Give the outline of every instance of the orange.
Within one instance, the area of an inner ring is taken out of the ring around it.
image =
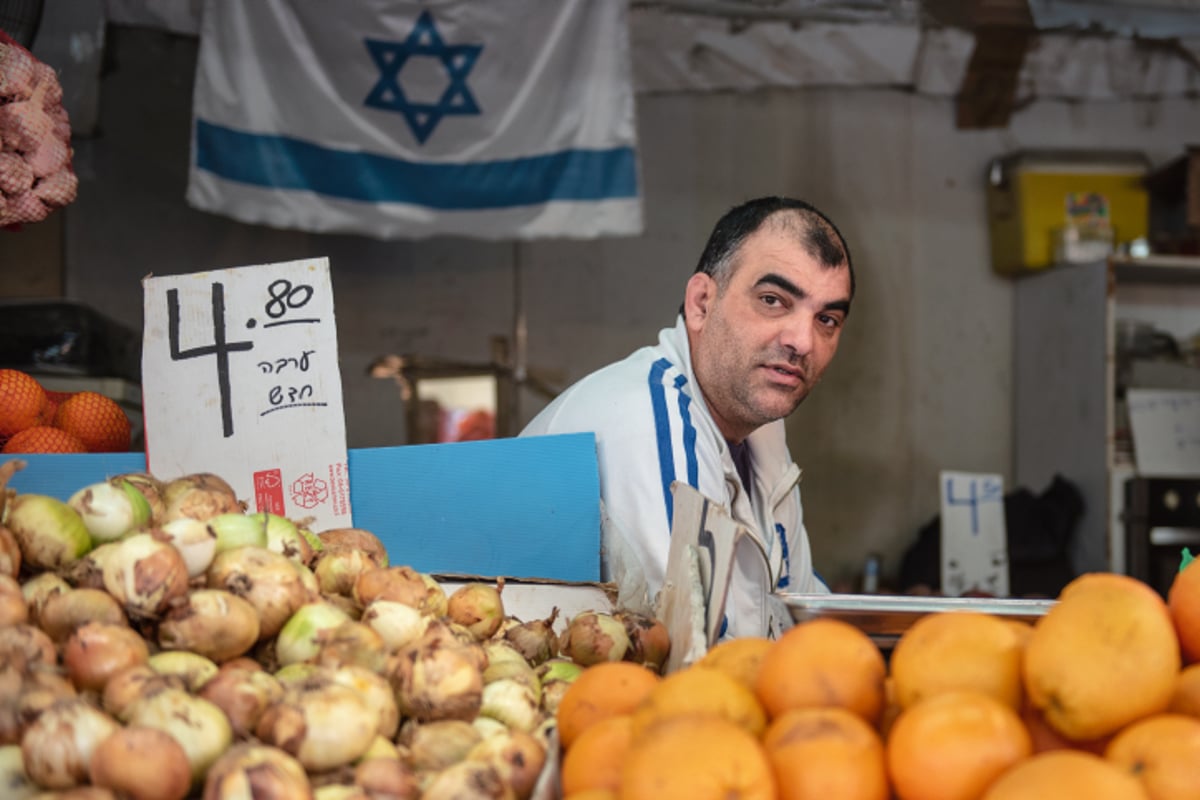
[[[774,772],[780,800],[888,800],[890,793],[883,744],[875,730],[856,714],[841,708],[812,708],[787,711],[772,722],[763,736],[763,745]]]
[[[892,725],[886,745],[886,757],[893,788],[899,800],[974,800],[1003,772],[1032,754],[1032,743],[1021,719],[1011,707],[988,694],[972,690],[938,693],[904,710]]]
[[[1186,666],[1179,674],[1168,708],[1171,712],[1184,714],[1200,718],[1200,663]]]
[[[618,795],[614,790],[598,789],[594,789],[575,793],[564,796],[563,800],[618,800]]]
[[[1195,559],[1175,575],[1168,593],[1168,607],[1177,633],[1185,663],[1200,662],[1200,559]]]
[[[872,725],[877,724],[884,706],[886,666],[878,646],[860,629],[842,621],[831,619],[816,619],[796,625],[781,636],[763,658],[755,688],[756,694],[770,717],[775,718],[791,708],[843,706],[860,715]]]
[[[619,788],[621,769],[628,752],[632,738],[632,719],[628,714],[602,720],[589,727],[579,735],[564,755],[561,764],[561,780],[563,793],[568,796],[587,790],[605,789],[615,791]]]
[[[1046,720],[1042,711],[1035,708],[1027,701],[1022,707],[1020,715],[1031,738],[1034,753],[1048,752],[1052,750],[1069,749],[1083,750],[1098,755],[1103,755],[1105,748],[1112,737],[1108,736],[1084,741],[1073,741],[1068,739],[1052,727]]]
[[[896,700],[903,709],[925,698],[944,691],[967,689],[977,690],[992,696],[1016,710],[1020,708],[1023,694],[1021,671],[1022,643],[1018,630],[1010,622],[993,615],[971,611],[931,613],[918,619],[902,634],[893,651],[890,662],[891,675],[895,683]]]
[[[702,714],[723,717],[758,737],[766,727],[767,718],[754,693],[743,684],[723,672],[712,668],[693,665],[685,669],[669,674],[653,687],[639,707],[633,713],[634,737],[638,738],[656,721],[663,718],[688,714]]]
[[[11,437],[0,451],[4,453],[84,453],[88,451],[83,442],[70,433],[57,428],[46,426],[34,426],[21,431]]]
[[[721,717],[702,714],[693,714],[661,719],[651,726],[630,750],[622,770],[619,798],[623,800],[772,800],[776,797],[774,778],[766,753],[757,739],[742,727]]]
[[[1141,581],[1115,573],[1087,573],[1073,580],[1063,589],[1058,601],[1039,619],[1025,648],[1023,664],[1025,688],[1032,706],[1041,710],[1050,725],[1069,740],[1078,741],[1101,738],[1142,717],[1165,710],[1175,686],[1180,666],[1179,645],[1167,606],[1157,592]]]
[[[1112,740],[1104,754],[1105,759],[1122,768],[1141,782],[1151,800],[1194,800],[1200,796],[1200,719],[1178,714],[1159,714],[1141,720],[1123,729]]]
[[[59,404],[54,417],[54,425],[77,436],[85,445],[89,452],[112,452],[129,451],[131,444],[131,424],[126,414],[114,400],[96,392],[83,391],[74,393]]]
[[[12,369],[0,369],[0,442],[23,430],[46,422],[44,415],[47,399],[45,391],[36,379],[24,372]]]
[[[1061,800],[1065,798],[1085,798],[1089,800],[1147,800],[1147,795],[1137,780],[1097,755],[1074,750],[1059,750],[1033,756],[1004,773],[983,794],[980,800]]]
[[[774,642],[764,637],[746,636],[720,641],[694,664],[714,668],[724,672],[753,690],[755,686],[763,658]]]
[[[563,746],[569,748],[576,738],[588,727],[603,719],[632,712],[661,679],[658,674],[643,666],[629,662],[604,662],[587,668],[575,679],[564,693],[556,711],[556,720],[559,737]]]

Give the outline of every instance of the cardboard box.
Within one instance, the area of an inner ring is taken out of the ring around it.
[[[351,507],[355,526],[372,532],[384,542],[393,564],[406,564],[424,573],[543,579],[567,582],[600,581],[600,527],[598,471],[593,434],[569,434],[454,443],[349,450],[348,457]],[[81,487],[117,474],[146,470],[143,453],[0,456],[0,463],[18,457],[29,464],[9,484],[19,492],[46,494],[64,500]]]
[[[1144,156],[1139,153],[1095,151],[1019,151],[992,161],[987,178],[987,202],[993,270],[1007,276],[1044,269],[1066,260],[1098,260],[1121,245],[1146,236],[1149,222],[1149,199],[1142,182],[1149,166]]]

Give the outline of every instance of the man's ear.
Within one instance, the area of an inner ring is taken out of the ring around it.
[[[693,274],[686,284],[684,301],[685,315],[689,329],[699,329],[704,324],[716,298],[717,288],[716,283],[712,277],[702,272],[698,272]]]

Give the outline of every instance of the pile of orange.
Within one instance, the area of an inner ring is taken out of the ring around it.
[[[131,423],[123,409],[111,398],[92,391],[67,392],[48,392],[32,375],[16,369],[0,369],[0,452],[7,454],[18,453],[71,453],[128,451],[131,446]]]
[[[564,800],[709,799],[822,800],[1010,800],[1055,797],[1148,800],[1200,798],[1200,562],[1181,568],[1166,602],[1146,584],[1121,574],[1089,573],[1074,580],[1034,625],[977,611],[945,612],[923,616],[902,635],[888,658],[860,628],[824,618],[799,624],[776,641],[748,638],[721,642],[695,663],[664,677],[627,662],[590,666],[564,695],[556,714],[563,754],[561,776]]]

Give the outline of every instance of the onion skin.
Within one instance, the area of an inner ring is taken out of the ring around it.
[[[474,657],[462,646],[418,643],[398,652],[391,678],[402,714],[423,721],[446,719],[460,719],[470,721],[478,714],[482,700],[483,684],[481,672]]]
[[[421,795],[420,783],[414,770],[405,763],[397,759],[387,758],[370,758],[359,762],[355,768],[354,775],[355,784],[363,789],[369,797],[391,800],[418,800]]]
[[[263,671],[238,668],[227,670],[223,668],[218,674],[205,683],[198,695],[220,708],[230,720],[235,738],[244,739],[252,734],[265,710],[271,705],[281,699],[285,689],[274,676]]]
[[[226,590],[249,602],[256,610],[259,620],[259,638],[275,637],[287,621],[301,606],[315,598],[305,585],[300,573],[285,556],[262,547],[246,547],[225,551],[216,555],[207,571],[207,584],[210,588]]]
[[[13,578],[5,574],[0,574],[0,629],[16,625],[25,624],[29,618],[29,608],[22,592],[20,584]]]
[[[122,722],[128,722],[130,711],[137,701],[169,688],[174,689],[187,689],[184,681],[180,676],[161,674],[144,662],[119,670],[110,677],[104,688],[101,698],[102,708]]]
[[[207,523],[188,517],[182,517],[164,523],[157,530],[159,535],[179,551],[185,562],[189,577],[195,578],[204,574],[214,559],[217,549],[217,535]]]
[[[546,761],[546,749],[533,734],[523,731],[510,729],[500,734],[483,740],[466,755],[467,760],[485,762],[495,767],[519,800],[526,800],[532,795]]]
[[[151,510],[146,498],[132,483],[118,478],[88,485],[78,490],[68,499],[67,504],[79,513],[93,541],[97,543],[114,541],[134,530],[144,527],[150,522]]]
[[[5,800],[25,800],[38,794],[41,790],[25,773],[23,759],[19,745],[11,744],[0,746],[0,788],[4,793]]]
[[[661,672],[670,651],[670,638],[665,623],[651,616],[628,610],[617,610],[613,616],[623,624],[630,642],[630,647],[623,659],[643,665],[657,672]]]
[[[127,625],[127,618],[119,603],[109,594],[101,590],[81,588],[55,594],[47,599],[39,616],[39,627],[57,643],[64,643],[77,628],[89,622],[99,622],[116,625]]]
[[[104,740],[93,750],[89,765],[89,774],[92,785],[109,789],[130,800],[183,800],[191,787],[191,775],[187,756],[181,745],[169,733],[153,728],[130,725],[115,732]]]
[[[351,618],[339,608],[325,601],[319,601],[306,604],[296,611],[283,626],[275,642],[275,658],[281,666],[306,661],[316,656],[320,649],[319,638],[321,632],[332,629]]]
[[[259,637],[259,619],[257,610],[248,602],[230,592],[219,589],[198,589],[187,594],[183,600],[169,609],[158,625],[158,642],[164,649],[191,651],[218,663],[243,655],[255,644]]]
[[[155,617],[167,608],[171,601],[187,594],[189,578],[186,565],[178,550],[166,542],[149,533],[138,533],[121,540],[116,551],[106,559],[103,566],[105,589],[120,602],[132,617]]]
[[[368,749],[376,734],[377,716],[358,692],[346,686],[318,679],[312,683],[285,691],[284,698],[267,709],[256,728],[258,738],[293,755],[307,770],[322,772],[352,763]]]
[[[21,750],[27,775],[39,785],[51,789],[68,789],[89,781],[89,765],[93,751],[101,742],[121,728],[116,721],[81,698],[70,698],[59,702],[42,712],[26,730],[21,741]]]
[[[55,594],[68,591],[72,588],[63,578],[52,572],[41,572],[22,583],[22,593],[28,605],[30,615],[29,619],[30,623],[36,625],[40,624],[40,613],[47,600]]]
[[[475,800],[508,800],[515,797],[513,790],[509,787],[496,767],[484,761],[474,760],[463,760],[447,768],[436,775],[425,788],[421,796],[421,800],[458,800],[469,797]]]
[[[207,657],[191,651],[172,650],[155,653],[148,660],[148,665],[160,674],[174,676],[180,678],[188,692],[199,692],[206,682],[219,673],[219,666]]]
[[[334,669],[331,676],[333,682],[351,689],[360,695],[374,713],[377,719],[376,735],[389,739],[395,737],[400,721],[400,714],[393,690],[386,678],[379,673],[363,667],[350,665]]]
[[[231,486],[220,477],[211,473],[192,473],[167,482],[162,489],[162,499],[165,507],[161,519],[165,522],[181,517],[189,517],[203,521],[224,513],[244,513],[244,509]]]
[[[381,563],[376,556],[366,551],[352,550],[341,548],[326,548],[314,561],[313,572],[322,594],[352,597],[358,579],[363,573],[379,568]],[[353,598],[360,607],[365,605],[360,598]]]
[[[354,528],[342,528],[323,531],[317,535],[322,551],[336,549],[346,549],[364,552],[368,553],[374,562],[383,567],[388,566],[388,555],[385,547],[380,539],[374,534],[367,530]]]
[[[624,624],[611,615],[593,611],[586,611],[577,615],[570,623],[560,639],[560,650],[563,655],[585,667],[606,661],[622,661],[631,646]]]
[[[233,746],[216,761],[209,770],[204,783],[203,800],[226,800],[230,798],[252,798],[256,800],[310,800],[313,796],[311,784],[303,766],[294,758],[279,748],[258,744],[243,743]]]
[[[456,589],[447,599],[447,616],[456,623],[464,626],[480,641],[488,639],[498,631],[504,619],[504,608],[500,589],[491,585],[480,583],[470,583]]]
[[[287,518],[267,512],[259,512],[249,515],[263,524],[267,539],[266,548],[281,555],[296,563],[306,565],[312,560],[314,554],[313,549],[296,524]]]
[[[221,709],[208,701],[178,689],[167,689],[136,702],[130,712],[129,724],[159,729],[173,736],[185,751],[193,783],[201,781],[209,768],[229,747],[232,741],[232,727]]]
[[[60,574],[74,587],[104,590],[103,573],[103,565],[105,560],[116,551],[118,546],[115,542],[106,542],[100,544],[75,562],[60,570]]]
[[[65,566],[86,554],[94,544],[80,515],[65,503],[52,497],[36,494],[18,494],[8,502],[5,524],[16,540],[20,549],[23,563],[29,568],[52,570]]]
[[[439,771],[466,758],[467,754],[483,739],[482,733],[469,722],[462,720],[437,720],[414,725],[405,732],[404,744],[408,747],[410,764],[419,772],[427,773]]]
[[[0,524],[0,575],[6,575],[15,579],[19,576],[21,564],[21,553],[19,545],[16,539],[6,526]]]
[[[127,482],[141,493],[145,499],[150,509],[150,521],[152,525],[162,522],[165,512],[165,505],[162,497],[164,486],[162,482],[147,473],[126,473],[114,477],[113,480],[122,480]]]
[[[3,689],[4,701],[0,706],[0,744],[19,744],[27,728],[46,710],[64,700],[77,697],[76,688],[52,666],[37,663],[29,666],[21,673],[12,667],[0,670],[0,683],[10,685],[15,681],[16,685],[11,691],[7,688]]]
[[[0,665],[12,666],[22,669],[29,665],[40,664],[53,668],[57,662],[57,652],[55,644],[45,632],[35,626],[27,624],[15,624],[0,627]]]
[[[128,626],[97,622],[81,625],[69,638],[63,648],[63,663],[72,682],[79,689],[101,692],[111,677],[122,669],[147,662],[149,655],[148,647],[144,639]]]
[[[414,608],[405,604],[386,600],[377,600],[365,608],[362,614],[361,621],[369,626],[381,636],[387,648],[393,652],[418,640],[425,632],[429,619]]]
[[[517,649],[530,665],[537,666],[551,658],[557,654],[559,642],[553,628],[559,612],[558,607],[553,607],[550,615],[546,618],[517,624],[510,627],[504,632],[504,638]]]

